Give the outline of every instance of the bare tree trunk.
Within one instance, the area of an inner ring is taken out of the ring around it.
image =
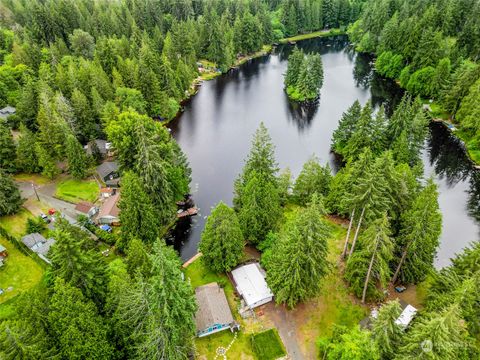
[[[349,256],[351,256],[354,250],[355,246],[358,236],[360,228],[362,223],[365,210],[365,207],[363,207],[358,224],[352,244],[352,246],[349,253]]]
[[[348,244],[350,233],[354,219],[355,209],[353,209],[349,224],[349,225],[346,237],[343,251],[341,256],[343,257],[344,259],[347,253]]]
[[[392,284],[395,284],[399,275],[401,268],[403,265],[405,261],[408,251],[409,248],[412,242],[410,241],[405,248],[402,254],[402,256],[396,270],[394,275],[392,279]]]
[[[370,278],[374,260],[378,246],[378,239],[373,253],[371,259],[367,273],[364,285],[362,296],[362,304],[366,303],[365,302],[366,294],[368,286],[368,283]]]

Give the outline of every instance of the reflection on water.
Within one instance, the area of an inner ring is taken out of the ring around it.
[[[338,161],[330,152],[331,137],[343,112],[357,99],[363,104],[370,99],[375,107],[383,104],[390,115],[403,93],[394,82],[383,79],[372,70],[371,57],[356,54],[345,37],[306,40],[297,45],[306,51],[321,53],[324,66],[324,83],[319,101],[309,106],[300,106],[289,101],[283,89],[283,75],[286,70],[288,56],[293,46],[278,46],[273,54],[253,60],[221,77],[203,84],[199,93],[186,104],[184,113],[170,124],[173,134],[188,157],[192,168],[192,192],[202,214],[180,223],[171,235],[171,239],[183,259],[188,259],[195,254],[206,219],[212,208],[221,200],[231,205],[233,182],[241,170],[249,150],[252,136],[261,121],[265,123],[276,146],[276,157],[281,167],[290,167],[294,176],[298,175],[304,162],[313,154],[317,155],[323,163],[329,163],[335,170],[338,166]],[[440,192],[439,201],[443,217],[443,231],[436,266],[447,265],[450,257],[478,237],[480,177],[465,156],[461,143],[440,124],[432,124],[431,131],[423,156],[426,175],[435,177]]]

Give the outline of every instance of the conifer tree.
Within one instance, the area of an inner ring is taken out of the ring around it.
[[[332,138],[332,149],[337,153],[342,154],[344,149],[348,143],[350,138],[356,130],[356,124],[361,114],[362,109],[360,104],[357,99],[342,115],[337,128],[334,132]]]
[[[15,171],[16,147],[9,127],[4,123],[0,121],[0,166],[3,170],[11,173]]]
[[[327,196],[329,191],[330,182],[332,177],[330,168],[328,164],[324,167],[321,166],[317,157],[312,156],[304,165],[295,183],[293,190],[293,195],[298,203],[309,203],[313,194],[316,193],[323,196]]]
[[[81,145],[75,137],[75,136],[71,134],[67,136],[66,143],[66,152],[68,164],[68,168],[71,175],[76,179],[81,179],[85,178],[87,170],[87,161],[85,152]]]
[[[20,192],[13,179],[0,168],[0,216],[11,215],[17,212],[20,208],[23,202]]]
[[[396,351],[403,335],[403,330],[396,322],[402,311],[399,300],[397,298],[396,300],[390,301],[382,305],[379,310],[377,317],[373,320],[372,335],[374,341],[382,359],[392,359],[395,357]]]
[[[244,242],[243,234],[236,214],[233,209],[230,208],[221,201],[213,210],[209,216],[202,234],[199,249],[202,253],[202,260],[208,268],[217,273],[227,272],[237,265],[243,254]]]
[[[17,153],[17,167],[22,171],[29,173],[36,173],[40,171],[39,161],[36,150],[36,144],[35,135],[28,129],[23,125],[21,125],[20,130],[21,135],[18,140]]]
[[[122,177],[122,195],[118,205],[120,209],[120,220],[122,224],[122,228],[121,241],[117,244],[122,251],[127,248],[130,240],[136,238],[140,239],[146,243],[152,243],[156,240],[159,233],[159,220],[157,216],[153,205],[145,190],[142,182],[137,175],[131,172],[125,172]]]
[[[328,252],[328,246],[327,242],[330,235],[330,229],[322,218],[325,212],[321,198],[315,193],[310,204],[306,209],[300,211],[286,226],[278,242],[272,250],[271,259],[267,265],[267,281],[274,294],[277,303],[285,303],[292,308],[298,303],[306,300],[317,294],[321,287],[321,280],[329,272],[329,266],[327,258]]]
[[[392,279],[393,284],[399,279],[405,283],[416,283],[423,280],[428,273],[432,270],[434,257],[439,243],[442,219],[438,203],[438,194],[437,187],[430,178],[424,189],[420,192],[409,210],[403,215],[398,252],[399,258],[394,275]]]

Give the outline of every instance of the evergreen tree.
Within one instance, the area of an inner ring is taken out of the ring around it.
[[[478,100],[480,95],[480,78],[471,86],[468,93],[463,100],[457,114],[457,119],[461,124],[465,128],[471,131],[472,133],[477,134],[480,129],[480,122],[479,118],[480,112],[480,105]]]
[[[57,339],[58,345],[62,358],[75,359],[108,359],[112,358],[113,348],[108,342],[107,333],[107,328],[103,320],[99,315],[94,304],[84,296],[80,290],[65,282],[62,278],[58,277],[55,281],[53,288],[53,294],[50,300],[48,322],[53,336]]]
[[[385,213],[383,216],[373,221],[361,235],[359,241],[359,250],[348,259],[345,277],[358,297],[361,293],[362,303],[368,298],[378,297],[377,284],[384,288],[390,278],[389,262],[393,256],[393,243],[388,219]]]
[[[129,241],[128,246],[126,253],[127,257],[125,262],[127,267],[128,273],[133,277],[139,272],[143,276],[147,278],[151,275],[151,263],[149,258],[147,249],[143,241],[134,238]]]
[[[11,173],[15,171],[16,149],[10,129],[6,124],[0,122],[0,166],[3,170]]]
[[[394,359],[399,344],[402,339],[403,333],[402,329],[396,322],[402,311],[399,301],[397,299],[386,303],[380,307],[377,317],[373,320],[372,331],[372,337],[382,359]]]
[[[71,175],[76,179],[81,179],[85,178],[87,170],[87,160],[85,152],[83,148],[74,135],[68,135],[66,141],[66,152],[68,163],[68,168]]]
[[[278,179],[278,192],[280,201],[280,205],[283,206],[287,203],[290,197],[291,190],[292,186],[292,176],[291,172],[289,168],[286,168],[280,172]]]
[[[399,254],[399,258],[395,273],[392,280],[393,283],[400,279],[403,283],[416,283],[423,280],[428,273],[433,269],[433,262],[439,242],[439,238],[441,233],[442,219],[438,203],[438,194],[437,187],[430,178],[425,188],[419,193],[412,206],[403,216],[402,221],[402,228],[400,234],[399,248],[397,250]]]
[[[288,60],[287,71],[285,75],[284,82],[286,89],[290,86],[296,86],[298,82],[300,72],[304,58],[304,54],[302,50],[295,46],[291,54],[289,55]]]
[[[125,172],[122,177],[122,189],[121,198],[119,202],[120,214],[120,220],[122,224],[122,230],[121,239],[117,245],[123,250],[127,248],[128,244],[131,239],[138,238],[147,243],[152,243],[157,239],[159,232],[159,220],[157,216],[152,203],[145,190],[142,182],[137,175],[131,172]]]
[[[278,188],[270,182],[267,182],[263,176],[258,176],[255,170],[249,175],[249,179],[243,191],[242,200],[242,206],[238,213],[238,217],[243,234],[246,240],[254,244],[258,244],[265,239],[265,237],[269,231],[274,230],[277,225],[278,220],[281,214],[280,203],[278,192]]]
[[[132,342],[133,356],[138,358],[159,359],[187,359],[193,349],[193,339],[195,332],[194,316],[196,308],[193,292],[190,284],[183,279],[180,262],[173,249],[166,246],[160,239],[154,244],[153,253],[150,257],[152,265],[152,276],[148,279],[137,276],[134,283],[118,294],[119,298],[114,317],[117,324],[130,333],[127,338]]]
[[[350,330],[344,330],[341,332],[329,343],[324,351],[324,358],[327,360],[361,360],[365,359],[374,360],[379,360],[381,359],[380,355],[371,338],[371,335],[369,331],[362,330],[358,327],[355,327]]]
[[[276,175],[278,171],[278,165],[275,159],[274,148],[272,141],[267,129],[262,122],[256,131],[253,139],[250,152],[245,162],[245,165],[242,172],[235,181],[234,186],[234,197],[233,202],[236,210],[241,209],[243,202],[243,198],[245,194],[244,190],[254,171],[258,177],[263,179],[265,182],[277,187],[276,181],[277,183]]]
[[[296,180],[293,190],[293,195],[298,203],[309,203],[313,194],[316,193],[323,196],[327,196],[329,191],[330,182],[332,177],[330,168],[328,164],[323,167],[321,166],[317,157],[313,156],[303,165],[302,170]]]
[[[325,212],[319,195],[313,194],[311,203],[306,209],[301,211],[288,223],[279,240],[272,252],[272,259],[268,262],[267,275],[267,281],[274,294],[277,303],[285,303],[292,308],[298,303],[306,300],[316,295],[321,287],[321,281],[329,270],[329,264],[327,259],[328,251],[328,246],[327,242],[330,235],[330,229],[322,218]]]
[[[460,320],[458,306],[454,305],[440,313],[436,313],[423,317],[418,321],[413,324],[407,336],[404,337],[403,345],[399,348],[399,352],[396,358],[400,360],[415,359],[433,359],[442,360],[463,358],[467,345],[465,337],[465,329]]]
[[[20,192],[13,179],[0,168],[0,216],[11,215],[17,212],[20,208],[23,202]]]
[[[369,101],[363,108],[355,127],[355,130],[350,138],[347,143],[341,155],[346,159],[350,159],[354,160],[357,159],[361,152],[367,147],[371,148],[374,144],[373,143],[372,135],[374,131],[374,123],[372,119],[372,109],[371,104]]]
[[[18,140],[17,153],[17,165],[18,169],[27,173],[36,173],[40,171],[39,161],[36,150],[36,144],[35,135],[23,125],[22,125],[20,129],[21,134]]]
[[[342,115],[337,128],[334,132],[332,138],[332,149],[337,153],[342,154],[344,150],[343,150],[347,145],[349,140],[353,134],[356,130],[356,126],[357,122],[360,117],[362,110],[361,105],[357,99]]]
[[[65,221],[59,221],[54,236],[55,242],[51,248],[49,258],[51,259],[52,273],[56,278],[62,278],[67,283],[80,289],[85,297],[94,301],[97,305],[101,307],[105,298],[106,272],[106,266],[100,254],[93,247],[91,243],[92,241],[84,231],[76,228]]]
[[[199,249],[202,253],[202,259],[208,268],[217,273],[228,272],[236,266],[243,255],[244,241],[242,231],[236,213],[221,201],[213,210],[209,216],[202,234]]]

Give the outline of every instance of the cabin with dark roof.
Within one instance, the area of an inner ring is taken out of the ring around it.
[[[109,187],[118,187],[119,181],[120,179],[118,162],[114,161],[110,162],[111,161],[106,161],[97,167],[96,171],[101,180]]]
[[[5,120],[11,115],[15,114],[16,113],[16,109],[14,107],[10,106],[6,106],[5,108],[0,109],[0,119]]]

